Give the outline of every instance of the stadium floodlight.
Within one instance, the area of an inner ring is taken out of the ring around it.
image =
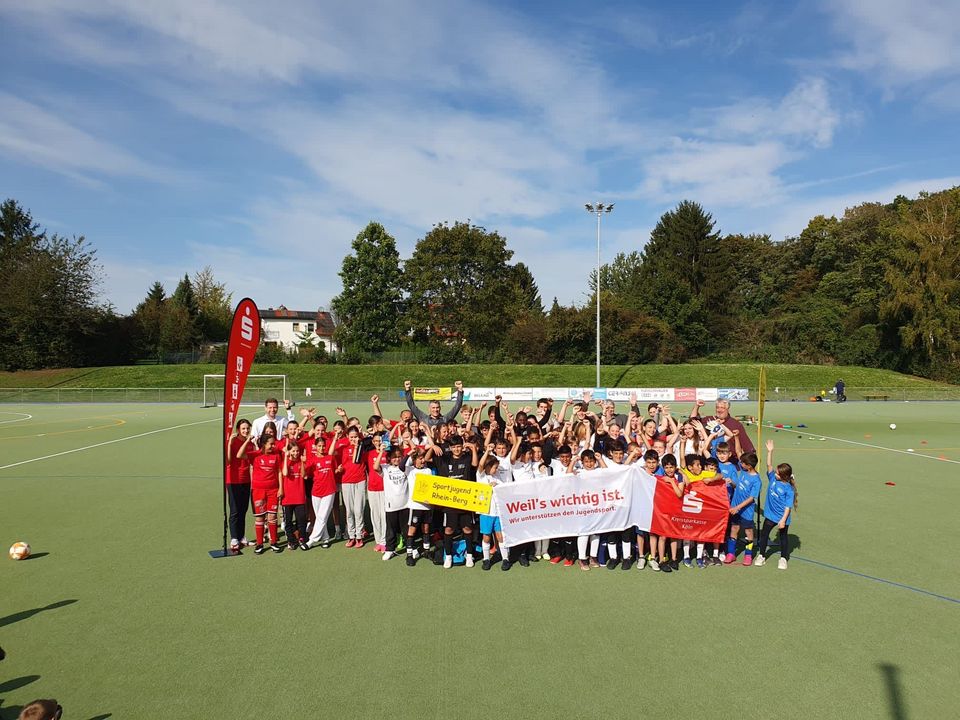
[[[600,388],[600,267],[601,217],[604,214],[608,214],[614,209],[614,203],[605,204],[600,202],[594,204],[586,203],[585,206],[586,211],[597,216],[597,259],[595,288],[596,296],[596,383],[595,387]]]

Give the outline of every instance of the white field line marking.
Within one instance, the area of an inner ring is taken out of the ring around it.
[[[823,435],[811,432],[805,432],[809,428],[792,429],[787,432],[795,432],[812,436],[821,437],[840,442],[866,447],[888,451],[907,455],[913,457],[921,457],[935,460],[941,462],[946,462],[956,464],[960,464],[959,460],[943,459],[935,456],[914,452],[890,448],[882,446]],[[772,424],[763,426],[773,429],[781,430]]]
[[[33,418],[33,416],[29,414],[24,413],[10,412],[0,412],[0,414],[5,415],[22,415],[23,417],[16,418],[8,420],[0,420],[0,424],[14,423],[28,420]]]
[[[154,434],[216,421],[220,421],[220,418],[211,418],[211,419],[173,426],[115,439],[56,453],[49,455],[17,462],[11,464],[0,466],[0,471],[18,466],[87,450],[116,443],[147,436]]]

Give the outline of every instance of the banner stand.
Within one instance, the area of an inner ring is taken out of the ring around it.
[[[259,311],[253,300],[245,298],[237,304],[233,318],[227,349],[224,380],[223,422],[220,443],[221,447],[222,469],[221,487],[222,493],[222,547],[208,552],[210,558],[238,557],[242,552],[231,552],[228,548],[228,503],[226,482],[228,470],[227,451],[245,385],[253,363],[253,359],[260,342],[261,323]]]

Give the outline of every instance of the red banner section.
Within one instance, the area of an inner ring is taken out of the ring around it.
[[[253,363],[253,359],[260,342],[261,324],[258,308],[251,299],[245,298],[236,306],[228,346],[225,371],[224,406],[224,439],[228,442],[237,418],[238,410],[248,376]]]
[[[684,494],[680,499],[666,483],[658,482],[656,487],[652,520],[650,529],[651,533],[672,538],[694,540],[702,542],[721,542],[725,540],[727,524],[729,516],[729,501],[725,483],[721,482],[707,484],[699,482],[687,486]]]

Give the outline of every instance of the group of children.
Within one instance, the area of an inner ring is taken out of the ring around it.
[[[265,416],[253,423],[241,418],[227,446],[227,489],[230,502],[230,551],[238,554],[248,545],[257,553],[282,551],[278,533],[284,531],[288,550],[329,547],[342,538],[347,548],[363,548],[369,538],[364,515],[368,511],[376,551],[387,561],[402,553],[411,567],[422,557],[450,569],[456,557],[472,568],[478,548],[484,571],[490,569],[499,556],[502,571],[541,560],[587,570],[601,566],[601,542],[606,550],[606,568],[630,570],[635,546],[637,568],[664,572],[734,563],[743,533],[743,565],[763,565],[771,531],[779,528],[779,569],[786,569],[789,557],[788,528],[797,505],[796,483],[790,464],[773,465],[773,441],[766,442],[767,491],[758,545],[754,553],[754,530],[762,484],[757,457],[742,427],[718,401],[718,417],[701,421],[698,402],[687,421],[677,423],[667,406],[651,402],[643,419],[633,397],[629,415],[617,415],[613,401],[598,402],[601,413],[592,412],[589,393],[580,401],[565,401],[554,418],[552,399],[539,399],[536,406],[513,413],[498,396],[480,423],[487,404],[464,408],[462,386],[458,381],[455,408],[443,415],[436,400],[426,413],[416,406],[409,381],[404,384],[408,407],[397,420],[384,419],[377,396],[371,397],[373,412],[365,426],[337,407],[338,420],[331,427],[326,417],[306,408],[298,421],[287,400],[285,416],[278,416],[279,401],[267,399]],[[730,501],[730,518],[726,543],[707,544],[662,537],[633,528],[613,533],[543,540],[507,548],[502,545],[500,517],[420,504],[411,498],[415,474],[426,473],[495,485],[563,474],[585,477],[598,468],[636,463],[680,497],[697,483],[725,483]],[[256,541],[246,540],[245,515],[252,501]],[[331,515],[335,532],[328,532]]]

